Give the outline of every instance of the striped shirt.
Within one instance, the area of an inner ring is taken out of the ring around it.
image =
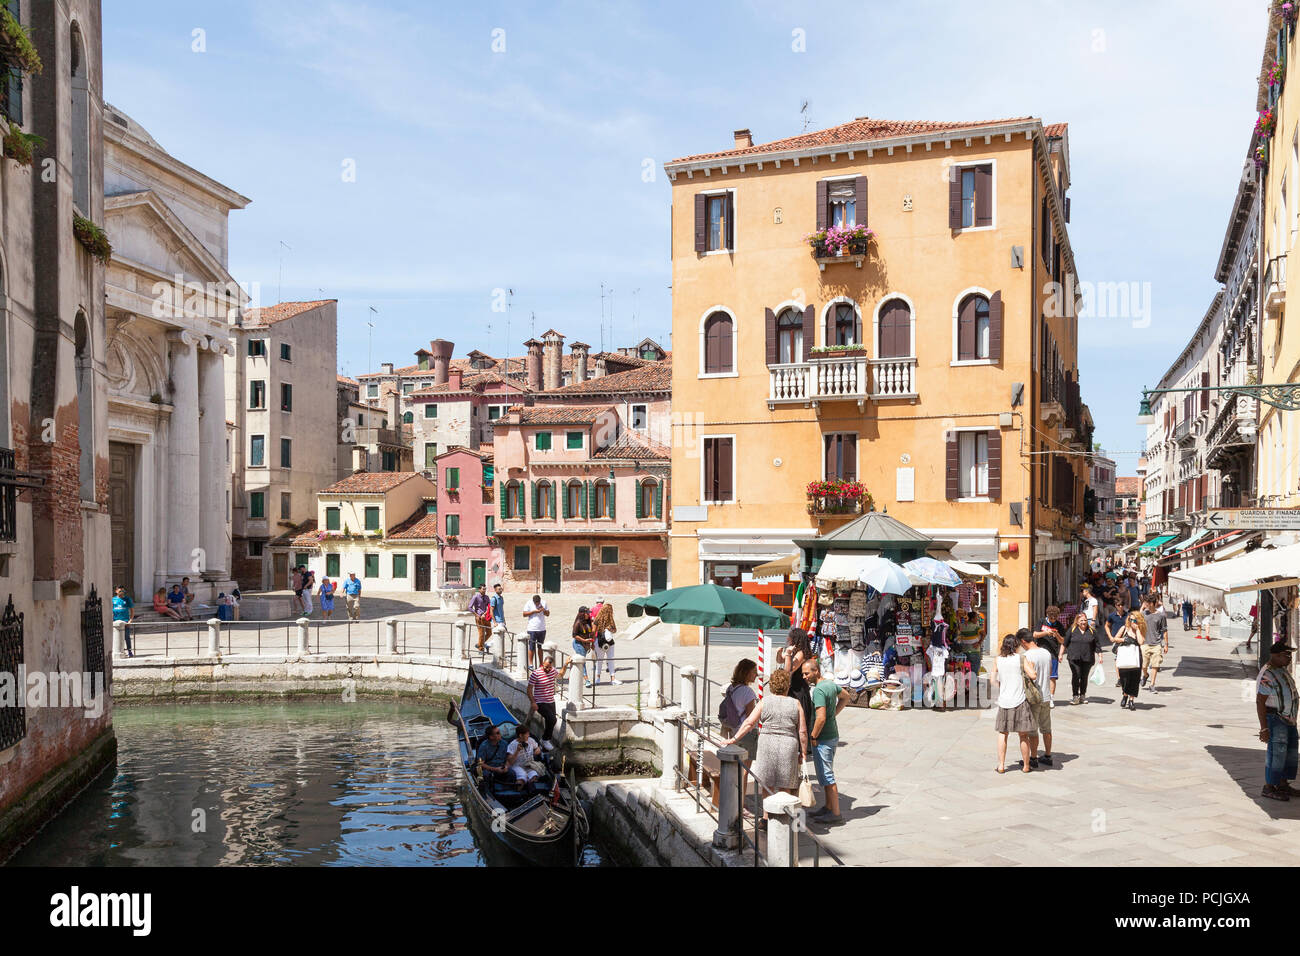
[[[1295,724],[1297,716],[1297,689],[1293,678],[1287,669],[1266,666],[1259,673],[1257,683],[1257,694],[1266,697],[1266,706],[1274,709],[1287,721]]]
[[[530,673],[528,685],[532,693],[534,701],[538,703],[553,703],[555,698],[555,685],[559,670],[553,668],[549,671],[542,668],[536,668]]]

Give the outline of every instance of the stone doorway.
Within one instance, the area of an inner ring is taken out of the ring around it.
[[[153,596],[137,592],[135,556],[136,518],[135,512],[136,450],[134,445],[110,441],[110,471],[108,493],[111,539],[112,586],[124,586],[137,604],[148,603]]]

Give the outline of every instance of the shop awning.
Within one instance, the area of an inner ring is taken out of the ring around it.
[[[755,579],[777,578],[796,574],[801,555],[797,552],[794,554],[758,565],[751,572]]]
[[[1155,537],[1142,544],[1138,550],[1140,554],[1148,554],[1153,552],[1176,538],[1177,534],[1168,534]]]
[[[1300,544],[1277,548],[1262,548],[1239,557],[1174,572],[1169,575],[1169,591],[1172,596],[1195,602],[1199,600],[1212,609],[1225,609],[1225,595],[1261,590],[1274,587],[1300,584]]]
[[[1175,545],[1168,548],[1166,554],[1173,554],[1183,552],[1193,544],[1210,534],[1209,529],[1200,529],[1182,541]]]
[[[859,581],[863,560],[871,553],[862,551],[832,551],[827,553],[816,576],[817,583],[855,583]]]

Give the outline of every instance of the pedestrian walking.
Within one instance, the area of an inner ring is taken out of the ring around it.
[[[132,642],[132,625],[134,618],[134,601],[127,593],[125,587],[117,586],[112,599],[112,620],[126,622],[123,630],[125,645],[126,657],[133,657]]]
[[[718,716],[723,736],[740,739],[739,729],[753,710],[758,697],[751,686],[758,674],[757,662],[743,657],[734,668],[730,683],[724,692],[720,703]],[[746,736],[742,745],[748,754],[747,764],[756,758],[758,735]]]
[[[303,576],[303,569],[299,566],[295,566],[292,570],[291,580],[290,584],[294,600],[294,609],[295,613],[301,614],[303,609],[302,598]]]
[[[468,609],[474,617],[477,630],[477,649],[481,652],[485,651],[487,642],[490,637],[491,621],[491,605],[486,593],[486,585],[480,583],[471,599]]]
[[[544,727],[541,743],[542,750],[549,751],[553,750],[552,734],[557,720],[555,704],[555,690],[557,682],[563,678],[568,666],[567,661],[564,667],[557,669],[554,664],[554,655],[546,654],[537,668],[530,672],[527,687],[527,691],[530,702],[530,715],[537,712],[543,720]]]
[[[613,606],[602,598],[592,610],[596,642],[595,647],[596,662],[593,677],[598,683],[603,664],[610,684],[620,686],[623,682],[615,677],[614,653],[616,629]]]
[[[1060,608],[1055,604],[1047,606],[1045,619],[1033,635],[1037,645],[1047,650],[1051,658],[1050,666],[1049,693],[1045,694],[1050,706],[1054,705],[1054,697],[1057,686],[1059,663],[1061,657],[1062,637],[1061,626],[1059,622],[1061,614]]]
[[[816,772],[825,793],[825,804],[821,809],[811,815],[811,819],[824,824],[838,824],[844,820],[840,813],[838,789],[833,767],[835,750],[839,743],[837,717],[847,704],[849,697],[848,689],[840,688],[834,679],[823,678],[819,658],[813,657],[802,664],[803,675],[808,684],[814,712],[814,722],[808,733]]]
[[[1032,678],[1037,684],[1040,699],[1038,703],[1029,702],[1036,728],[1029,738],[1030,753],[1029,765],[1034,770],[1041,764],[1052,767],[1052,714],[1050,690],[1052,665],[1056,658],[1046,647],[1039,646],[1034,633],[1027,628],[1021,628],[1017,633],[1026,663],[1032,667]],[[1037,755],[1040,736],[1042,741],[1044,753],[1040,759]]]
[[[1256,708],[1260,726],[1259,737],[1266,744],[1265,781],[1261,796],[1272,799],[1285,801],[1300,793],[1290,785],[1297,775],[1298,751],[1297,720],[1297,688],[1290,669],[1294,650],[1283,641],[1271,644],[1269,662],[1259,673],[1256,684]]]
[[[328,620],[330,619],[334,610],[334,594],[337,589],[337,585],[327,577],[323,577],[318,592],[323,619]]]
[[[493,585],[493,593],[490,598],[492,621],[493,630],[504,635],[507,631],[505,615],[505,605],[502,584],[498,582]],[[531,653],[531,647],[527,647],[529,654],[526,664],[530,670],[540,664],[540,660],[535,663]]]
[[[1167,616],[1163,608],[1149,598],[1143,607],[1143,613],[1145,624],[1145,641],[1142,646],[1141,685],[1154,691],[1160,667],[1168,650],[1168,637]]]
[[[1184,599],[1181,605],[1181,609],[1184,631],[1191,631],[1193,611],[1194,607],[1191,601]]]
[[[310,617],[313,612],[312,592],[315,586],[315,576],[313,571],[304,568],[302,595],[303,610],[304,616]]]
[[[992,676],[998,685],[997,712],[994,731],[998,734],[996,773],[1004,774],[1009,733],[1018,734],[1023,773],[1030,772],[1030,736],[1035,730],[1034,718],[1026,695],[1025,680],[1029,676],[1026,664],[1017,653],[1019,642],[1015,634],[1006,634],[1002,641],[998,658]]]
[[[1081,594],[1081,609],[1087,616],[1092,627],[1097,627],[1101,624],[1099,612],[1099,601],[1094,595],[1092,587],[1085,584],[1082,589]]]
[[[1144,615],[1138,610],[1129,614],[1119,632],[1110,637],[1111,642],[1115,647],[1115,661],[1122,692],[1119,706],[1135,711],[1137,707],[1135,703],[1139,690],[1142,655],[1141,648],[1144,644],[1146,631]]]
[[[349,620],[354,621],[359,621],[362,582],[357,577],[355,572],[350,572],[348,580],[344,582],[345,602]]]
[[[581,662],[585,687],[590,687],[594,686],[592,677],[587,674],[585,663],[587,658],[592,655],[595,642],[595,631],[590,616],[590,609],[583,605],[579,609],[572,628],[572,647],[574,659]]]
[[[1085,702],[1089,678],[1093,667],[1103,650],[1098,632],[1092,627],[1086,614],[1081,611],[1075,615],[1073,624],[1065,636],[1060,654],[1067,660],[1071,670],[1072,690],[1072,704],[1076,706]]]
[[[752,771],[762,788],[769,793],[780,791],[793,794],[798,790],[800,770],[807,757],[807,729],[803,709],[800,702],[789,696],[791,683],[789,671],[777,668],[768,681],[767,692],[763,698],[751,703],[748,714],[733,735],[724,741],[724,745],[732,745],[746,739],[762,722],[762,733],[758,734]],[[764,793],[757,796],[761,803]]]
[[[540,661],[542,657],[542,647],[545,642],[547,627],[546,620],[550,612],[549,607],[539,594],[534,594],[526,604],[522,613],[528,620],[526,627],[528,654],[530,662],[535,660]]]

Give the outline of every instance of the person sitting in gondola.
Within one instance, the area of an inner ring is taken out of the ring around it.
[[[492,784],[505,781],[509,772],[510,749],[503,741],[500,726],[492,726],[477,749],[476,756],[485,780]]]
[[[507,746],[508,757],[506,766],[510,769],[518,783],[526,785],[539,777],[539,771],[531,765],[537,759],[540,749],[538,743],[532,738],[527,724],[519,724],[516,729],[515,739]]]

